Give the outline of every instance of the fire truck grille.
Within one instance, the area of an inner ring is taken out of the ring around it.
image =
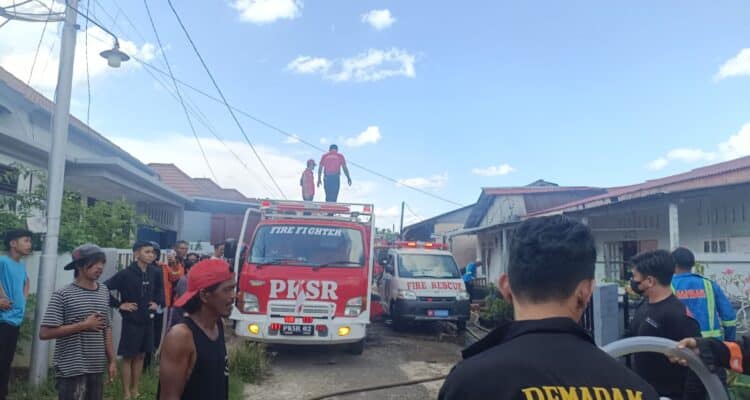
[[[269,309],[271,316],[276,316],[297,315],[319,317],[328,317],[333,315],[335,306],[332,304],[304,304],[302,307],[302,312],[298,314],[296,305],[292,304],[274,304],[269,306]]]

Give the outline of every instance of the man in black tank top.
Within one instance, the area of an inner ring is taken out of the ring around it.
[[[184,320],[170,329],[163,341],[160,360],[159,392],[158,399],[165,400],[180,400],[205,399],[226,400],[228,396],[228,366],[222,319],[230,316],[235,299],[235,276],[229,269],[229,265],[223,260],[212,259],[202,261],[194,265],[188,274],[188,290],[174,302],[174,306],[183,308],[189,315]]]

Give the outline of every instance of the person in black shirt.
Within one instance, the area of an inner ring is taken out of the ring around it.
[[[645,381],[597,347],[588,333],[578,324],[591,298],[594,288],[594,273],[596,254],[594,239],[589,228],[564,216],[529,219],[517,227],[511,243],[508,273],[500,278],[500,289],[506,299],[512,301],[516,320],[503,324],[478,342],[463,351],[463,361],[456,365],[443,384],[439,394],[440,400],[479,399],[527,400],[589,399],[658,400],[658,394]]]
[[[674,268],[674,261],[670,253],[664,250],[656,250],[638,254],[631,260],[632,272],[631,289],[646,298],[637,310],[632,321],[629,336],[648,336],[661,337],[674,340],[701,335],[700,327],[697,321],[689,316],[689,312],[684,304],[674,296],[670,287]],[[639,353],[634,355],[634,370],[654,387],[660,395],[676,400],[685,399],[705,399],[705,389],[697,376],[686,368],[678,365],[672,365],[665,355],[654,353]]]
[[[112,307],[118,308],[122,318],[122,324],[121,337],[118,348],[118,355],[123,358],[121,369],[123,383],[124,399],[138,398],[139,394],[139,387],[143,366],[145,354],[154,351],[154,319],[157,308],[164,305],[164,292],[162,280],[162,271],[151,265],[155,259],[154,247],[150,242],[140,241],[134,244],[133,249],[135,261],[105,282],[106,286],[111,290],[119,292],[119,298],[112,296],[110,302]]]
[[[189,314],[181,322],[171,328],[163,341],[160,362],[158,399],[165,400],[228,400],[228,363],[222,319],[230,316],[235,299],[235,274],[229,271],[229,264],[222,260],[208,260],[197,263],[188,274],[188,290],[176,300],[174,305],[185,310]]]

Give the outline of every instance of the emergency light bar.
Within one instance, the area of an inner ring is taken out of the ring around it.
[[[430,242],[406,241],[397,241],[394,243],[394,247],[399,248],[418,248],[427,249],[444,250],[448,250],[448,246],[445,244]]]
[[[305,201],[284,201],[262,200],[260,206],[261,213],[267,216],[274,215],[291,215],[321,218],[342,217],[357,219],[361,216],[371,219],[373,212],[373,207],[371,204],[341,203],[325,203]]]

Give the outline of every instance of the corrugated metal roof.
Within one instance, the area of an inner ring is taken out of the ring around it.
[[[607,189],[607,193],[586,198],[529,214],[528,217],[552,214],[560,212],[598,207],[616,202],[625,201],[644,197],[657,193],[670,193],[694,190],[750,182],[750,156],[695,169],[687,172],[662,178],[651,180],[638,184]]]
[[[536,202],[531,202],[536,208],[536,203],[548,205],[554,205],[569,201],[570,197],[579,198],[591,196],[593,194],[604,191],[604,189],[591,187],[579,186],[568,187],[552,186],[543,186],[539,187],[525,186],[523,187],[507,187],[483,188],[480,197],[471,213],[466,221],[465,228],[473,228],[478,226],[491,206],[495,198],[501,196],[523,196],[524,198],[534,196],[545,196],[545,199],[540,199]],[[549,195],[560,195],[550,197]]]
[[[578,191],[595,190],[599,188],[581,186],[571,187],[548,186],[534,187],[524,186],[526,187],[504,187],[482,188],[482,193],[490,196],[511,195],[535,194],[542,193],[565,192]]]

